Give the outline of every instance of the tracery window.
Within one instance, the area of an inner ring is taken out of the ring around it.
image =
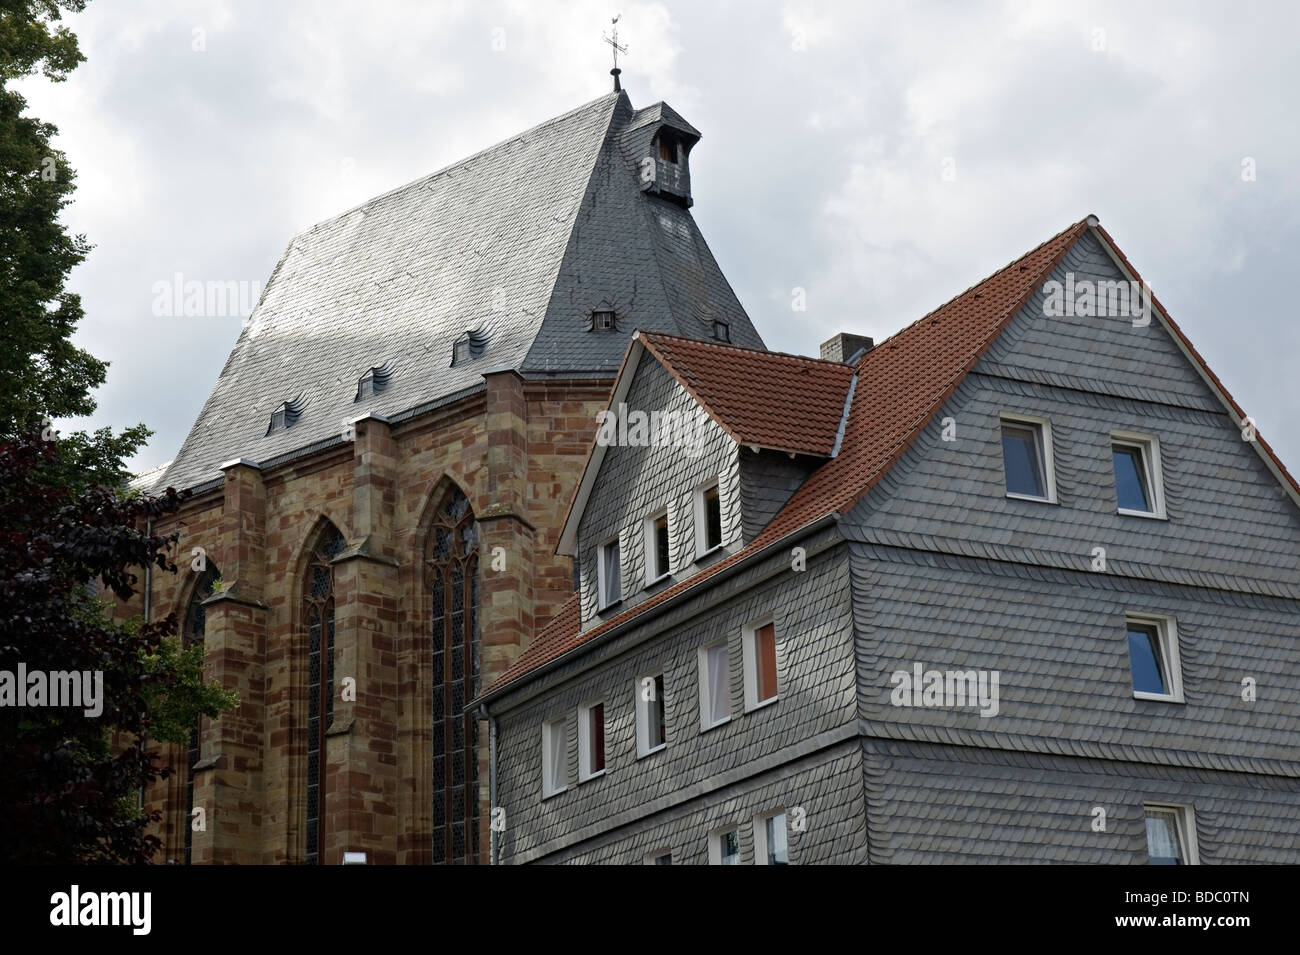
[[[306,628],[308,649],[307,674],[306,864],[319,864],[322,830],[321,821],[324,803],[325,736],[333,716],[335,615],[333,558],[344,550],[346,543],[341,533],[327,521],[311,553],[305,575],[303,620]]]
[[[452,485],[439,503],[426,543],[423,578],[429,597],[430,646],[432,670],[432,737],[433,863],[438,864],[474,864],[479,850],[479,816],[477,774],[477,719],[462,712],[464,707],[478,692],[479,664],[479,598],[477,572],[479,541],[474,516],[464,493]]]
[[[214,593],[214,585],[220,578],[220,572],[209,558],[205,570],[201,572],[193,587],[185,613],[182,634],[182,645],[185,650],[204,643],[206,628],[206,612],[202,602]],[[201,715],[192,729],[186,755],[186,809],[182,823],[184,830],[184,860],[187,865],[192,862],[193,832],[194,788],[195,784],[194,767],[200,757]]]

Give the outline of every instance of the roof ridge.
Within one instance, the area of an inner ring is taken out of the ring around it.
[[[580,105],[562,114],[550,118],[522,131],[518,132],[447,165],[374,196],[335,215],[319,221],[294,235],[290,241],[290,246],[299,238],[346,217],[379,201],[444,175],[519,139],[569,119],[608,100],[616,100],[626,95],[624,91],[613,91]]]
[[[1044,248],[1072,231],[1086,227],[1090,216],[1085,216],[1023,254],[994,271],[881,341],[875,343],[857,363],[857,367],[861,366],[873,353],[926,321],[972,292],[1000,276],[1016,265],[1036,254]]]
[[[851,370],[853,366],[849,366],[845,363],[823,358],[764,349],[756,349],[741,345],[714,340],[693,338],[686,336],[639,330],[635,333],[645,339],[653,337],[683,342],[693,346],[705,346],[722,349],[729,349],[762,356],[782,358],[812,363],[820,365],[845,367]]]

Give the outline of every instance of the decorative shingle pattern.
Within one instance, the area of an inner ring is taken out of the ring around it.
[[[872,864],[1141,864],[1146,863],[1145,802],[1193,805],[1199,857],[1203,864],[1293,864],[1300,835],[1300,780],[1241,777],[1232,773],[1147,766],[1133,763],[882,740],[864,740],[863,759]],[[1105,831],[1093,831],[1096,807],[1105,810]]]

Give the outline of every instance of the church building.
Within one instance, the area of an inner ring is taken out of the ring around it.
[[[176,459],[142,486],[191,491],[183,510],[153,528],[179,535],[177,576],[153,573],[139,611],[153,619],[176,611],[188,643],[203,642],[207,677],[239,692],[239,707],[216,720],[200,719],[189,751],[166,754],[176,773],[147,792],[146,808],[163,812],[161,863],[335,863],[483,863],[490,857],[489,723],[465,707],[509,670],[538,629],[550,622],[574,590],[573,561],[557,551],[560,529],[596,433],[598,420],[634,330],[764,348],[694,222],[690,157],[701,133],[664,102],[638,109],[616,91],[306,230],[288,244]]]

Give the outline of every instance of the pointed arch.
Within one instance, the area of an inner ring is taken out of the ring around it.
[[[306,733],[303,816],[305,839],[303,859],[307,864],[319,864],[322,843],[325,795],[325,736],[333,716],[335,612],[333,560],[346,548],[346,539],[331,520],[323,516],[310,536],[301,565],[301,620],[306,639],[304,649]]]
[[[205,570],[193,574],[188,597],[184,604],[185,610],[181,625],[181,640],[183,649],[188,649],[196,645],[202,646],[205,641],[207,614],[203,602],[215,593],[215,585],[221,575],[215,563],[210,558],[206,558]],[[184,835],[184,864],[192,864],[194,795],[195,781],[194,767],[200,757],[203,716],[198,716],[192,728],[185,758],[185,813],[181,822]]]
[[[479,623],[479,534],[476,519],[466,493],[454,482],[445,478],[437,486],[424,522],[424,542],[420,565],[431,694],[429,716],[432,734],[431,759],[432,861],[436,864],[476,863],[479,851],[478,720],[462,711],[479,690],[480,656]]]

